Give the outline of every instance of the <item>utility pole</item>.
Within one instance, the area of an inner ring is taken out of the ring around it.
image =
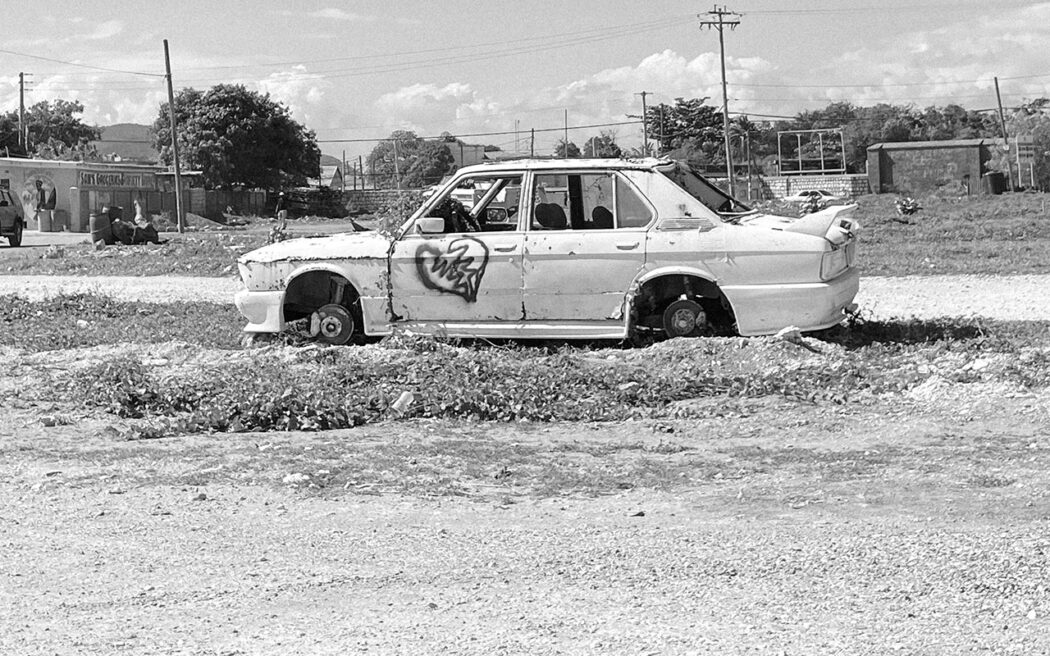
[[[177,229],[180,234],[184,232],[185,224],[185,219],[183,211],[181,173],[174,107],[174,99],[168,42],[165,38],[163,41],[165,61],[167,90],[169,105],[169,115],[174,166]]]
[[[535,157],[535,128],[531,128],[530,145],[530,157]]]
[[[649,92],[643,91],[634,95],[641,95],[643,110],[642,118],[643,120],[643,149],[646,156],[650,155],[648,138],[647,119],[647,109],[646,98]]]
[[[729,190],[730,196],[734,195],[734,185],[729,126],[729,115],[725,63],[724,30],[728,26],[732,31],[740,24],[739,20],[726,20],[727,17],[738,17],[742,14],[730,11],[715,4],[713,11],[706,12],[710,16],[716,17],[717,19],[701,20],[700,27],[705,28],[717,29],[719,34],[723,104],[725,153]]]
[[[563,154],[564,157],[568,158],[568,149],[567,149],[569,141],[568,140],[568,125],[567,108],[564,111],[564,140],[565,148]]]
[[[665,123],[664,106],[665,106],[662,102],[659,107],[660,109],[660,124],[659,141],[658,156],[663,156],[663,146],[665,139],[664,129]]]
[[[19,144],[28,155],[27,140],[27,136],[25,120],[25,110],[24,93],[25,83],[24,78],[25,74],[20,71],[19,76]]]
[[[1010,191],[1014,191],[1014,185],[1012,171],[1012,167],[1009,158],[1009,141],[1005,118],[998,81],[998,77],[994,77],[995,88],[996,92],[999,116],[1004,143],[1007,149],[1007,173]]]

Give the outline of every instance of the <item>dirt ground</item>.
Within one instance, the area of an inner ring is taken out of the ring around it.
[[[768,398],[727,405],[724,414],[703,419],[592,424],[486,424],[440,421],[396,421],[345,431],[187,436],[131,443],[120,438],[118,420],[39,393],[42,376],[99,356],[99,350],[32,354],[0,349],[0,393],[8,400],[0,424],[0,654],[907,654],[1047,654],[1050,642],[1050,394],[997,385],[932,380],[899,394],[866,398],[844,405],[818,405]],[[891,284],[950,306],[953,299],[992,311],[1022,284],[1010,279],[965,288],[958,280],[925,290],[899,278]],[[115,347],[177,366],[185,348],[173,344],[160,352],[135,346]],[[1019,307],[1045,307],[1044,291]]]

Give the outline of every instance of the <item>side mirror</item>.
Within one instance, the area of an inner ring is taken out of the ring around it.
[[[440,234],[444,232],[445,228],[445,219],[441,217],[422,217],[416,221],[415,225],[417,233],[426,234]]]
[[[486,210],[486,219],[488,223],[503,223],[508,222],[509,218],[507,209],[503,208],[491,208]]]
[[[8,201],[4,200],[0,200],[0,207],[6,207],[9,205]]]

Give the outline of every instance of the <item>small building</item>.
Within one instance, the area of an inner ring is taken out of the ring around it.
[[[0,157],[0,188],[10,189],[21,202],[27,230],[88,232],[90,213],[99,211],[105,206],[120,206],[130,211],[133,200],[159,195],[157,174],[165,169],[158,166]]]
[[[982,183],[986,176],[996,176],[997,172],[988,167],[989,162],[1001,147],[1002,139],[967,139],[961,140],[884,143],[875,144],[867,148],[869,185],[873,193],[897,193],[913,195],[941,192],[965,195],[995,191],[996,187]]]
[[[324,165],[320,167],[321,169],[321,178],[309,178],[307,182],[309,187],[324,187],[339,190],[344,190],[344,179],[341,166],[337,165]]]

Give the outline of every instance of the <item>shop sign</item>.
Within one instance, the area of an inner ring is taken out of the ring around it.
[[[97,187],[102,188],[151,189],[156,189],[156,181],[154,173],[138,172],[102,171],[79,170],[78,187],[83,188]]]

